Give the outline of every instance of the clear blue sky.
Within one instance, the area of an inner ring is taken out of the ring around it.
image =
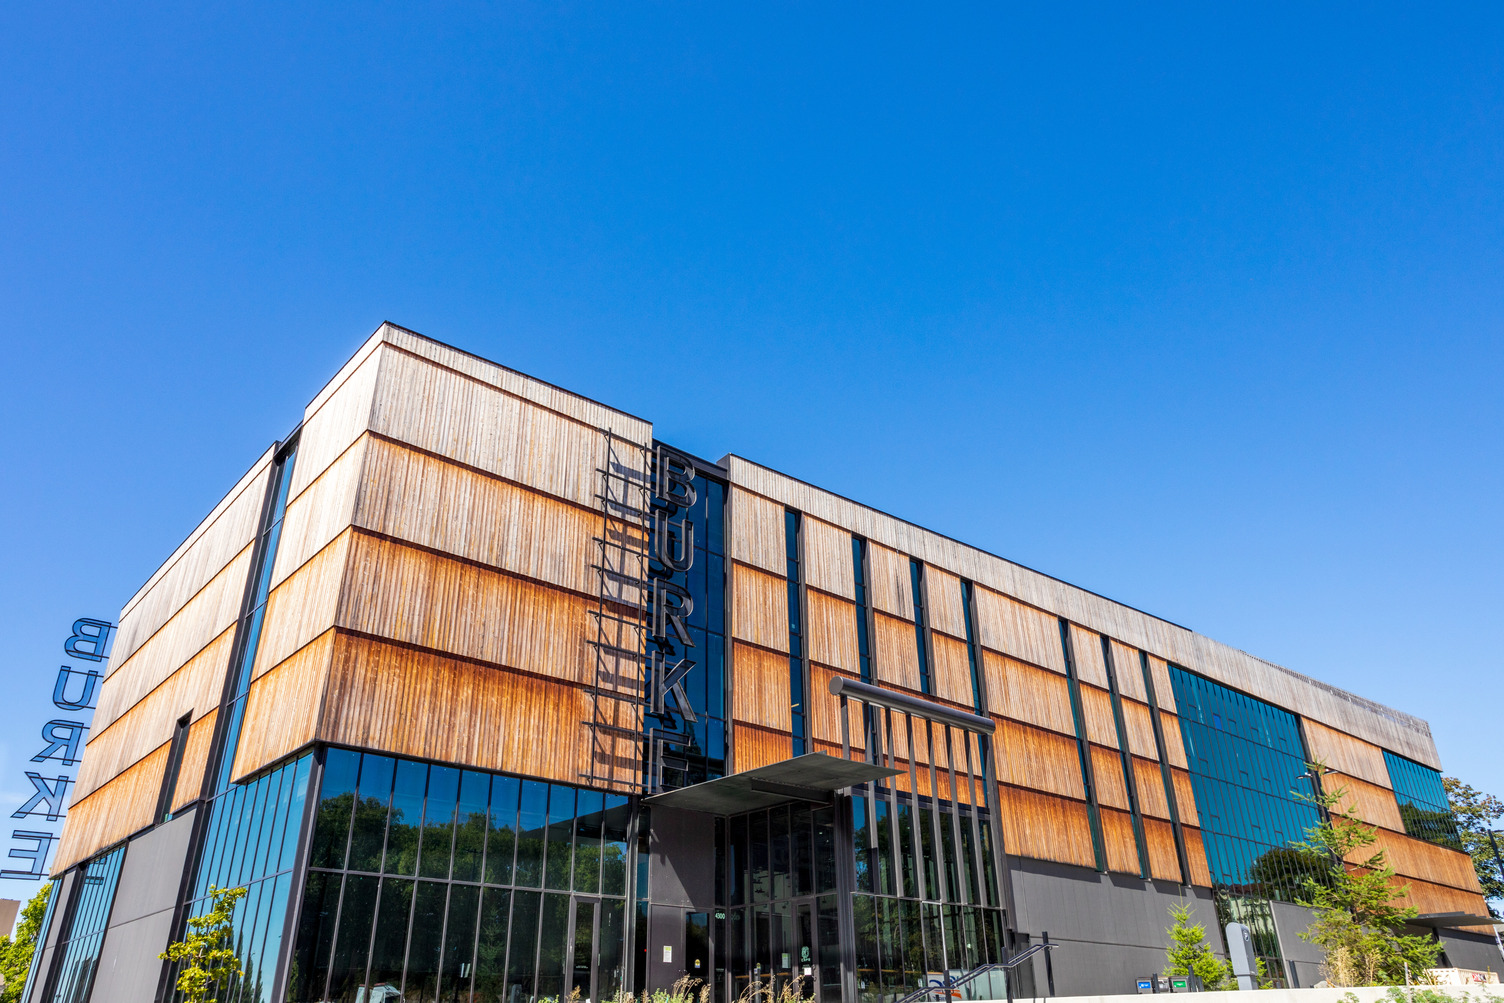
[[[16,800],[72,618],[117,615],[120,606],[381,320],[393,321],[655,420],[660,436],[712,458],[732,450],[1430,720],[1447,770],[1502,795],[1500,514],[1504,293],[1504,7],[1481,4],[1414,10],[1373,4],[1066,7],[715,4],[155,5],[11,4],[0,9],[0,302],[4,305],[3,482],[0,503],[0,685],[12,722],[0,737],[0,802]]]

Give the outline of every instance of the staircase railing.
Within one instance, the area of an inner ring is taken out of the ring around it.
[[[1037,954],[1056,948],[1058,944],[1047,942],[1033,945],[1004,962],[984,964],[960,976],[953,978],[947,974],[941,984],[924,987],[900,999],[897,1003],[913,1003],[935,994],[942,993],[949,994],[989,972],[994,970],[1011,971]]]

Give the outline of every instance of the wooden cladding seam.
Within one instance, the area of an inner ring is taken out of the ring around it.
[[[841,725],[840,698],[829,693],[830,680],[837,677],[852,679],[856,678],[853,673],[842,672],[818,663],[812,663],[810,669],[811,680],[810,715],[811,735],[815,740],[826,742],[839,749],[843,736]],[[847,707],[847,739],[854,754],[866,750],[861,701],[850,700]]]
[[[989,589],[978,587],[975,591],[975,602],[981,642],[985,647],[1014,658],[1064,674],[1066,669],[1059,628],[1058,619]]]
[[[787,653],[789,642],[788,609],[788,580],[740,563],[733,563],[730,572],[730,587],[732,595],[732,637],[769,649]]]
[[[1399,833],[1377,828],[1373,845],[1355,851],[1346,858],[1349,863],[1357,864],[1382,850],[1388,862],[1400,876],[1415,878],[1468,892],[1482,894],[1472,859],[1467,854]]]

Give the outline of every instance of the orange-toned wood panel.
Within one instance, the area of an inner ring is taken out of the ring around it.
[[[975,595],[981,644],[998,652],[1062,673],[1066,671],[1061,637],[1057,618],[988,589],[977,587]]]
[[[776,732],[741,723],[733,723],[734,758],[734,772],[743,772],[790,759],[793,755],[790,735]]]
[[[270,592],[252,678],[266,672],[336,624],[339,618],[343,590],[349,582],[348,600],[365,601],[365,609],[379,614],[384,620],[373,619],[358,628],[387,636],[403,633],[397,623],[409,626],[441,600],[434,594],[447,587],[475,589],[474,577],[483,573],[472,567],[471,583],[451,574],[463,565],[393,543],[385,543],[347,529]],[[415,636],[401,636],[411,643],[423,643]],[[371,603],[370,596],[380,596],[385,603]],[[400,581],[388,581],[387,575],[402,575]],[[413,604],[410,609],[402,604],[410,595]],[[477,608],[474,615],[483,617],[487,611]]]
[[[733,637],[783,652],[788,651],[788,591],[786,578],[770,574],[742,564],[732,564],[731,574]]]
[[[934,696],[969,711],[974,709],[969,652],[965,642],[939,633],[932,633],[931,638],[934,658],[933,675]]]
[[[453,655],[528,671],[551,678],[593,683],[598,673],[587,638],[593,637],[590,613],[597,601],[399,544],[355,533],[351,546],[349,582],[337,621],[341,627]]]
[[[929,624],[932,629],[963,640],[966,636],[966,625],[963,607],[960,579],[955,575],[930,565],[925,566],[925,588],[928,600],[927,613]]]
[[[1117,677],[1119,692],[1122,697],[1147,703],[1147,697],[1143,682],[1142,670],[1138,650],[1113,640],[1111,644],[1114,670]]]
[[[1322,781],[1323,790],[1330,793],[1346,790],[1346,796],[1339,802],[1339,810],[1354,815],[1365,822],[1399,832],[1404,832],[1404,826],[1394,794],[1390,789],[1377,786],[1356,778],[1334,773],[1324,777]]]
[[[1189,772],[1178,768],[1172,768],[1172,784],[1174,789],[1178,816],[1183,825],[1200,826],[1199,813]]]
[[[1381,850],[1385,853],[1388,863],[1401,875],[1470,892],[1481,893],[1473,861],[1468,855],[1399,833],[1378,829],[1375,833],[1375,844],[1351,853],[1347,859],[1349,863],[1359,863]]]
[[[1311,756],[1328,767],[1384,788],[1393,788],[1382,752],[1379,747],[1326,726],[1310,719],[1302,719],[1302,725]]]
[[[591,566],[597,562],[595,537],[602,531],[601,513],[375,438],[368,448],[365,474],[353,520],[357,526],[437,551],[587,594],[599,588]],[[639,538],[621,541],[639,548],[644,541]]]
[[[172,797],[171,810],[175,812],[202,795],[203,781],[217,716],[217,707],[192,724],[185,744],[176,786]]]
[[[1070,631],[1077,675],[1080,680],[1105,689],[1109,687],[1100,636],[1072,623]]]
[[[318,734],[320,740],[411,756],[576,783],[593,765],[588,731],[580,724],[590,716],[590,699],[584,689],[553,681],[475,664],[341,633],[337,638]],[[637,742],[623,741],[621,749],[606,751],[608,756],[636,756]]]
[[[873,617],[875,660],[875,670],[878,682],[888,686],[903,688],[917,693],[920,689],[917,640],[913,623],[875,611]]]
[[[1475,916],[1485,916],[1489,914],[1481,893],[1461,890],[1421,881],[1399,877],[1392,880],[1393,885],[1405,887],[1406,897],[1403,901],[1414,907],[1422,914],[1451,913],[1463,913]],[[1487,935],[1493,933],[1489,927],[1464,928]]]
[[[1170,818],[1164,784],[1159,765],[1143,758],[1133,757],[1131,761],[1134,772],[1136,789],[1141,813],[1145,816],[1168,820]]]
[[[729,490],[727,552],[732,559],[781,577],[785,574],[786,560],[785,533],[785,511],[782,505],[733,485]]]
[[[1143,821],[1146,846],[1148,850],[1152,877],[1163,880],[1182,881],[1180,867],[1174,841],[1172,826],[1167,822],[1145,817]]]
[[[1164,742],[1166,759],[1172,766],[1188,770],[1187,756],[1178,716],[1161,712],[1159,718]]]
[[[1210,887],[1212,883],[1200,829],[1183,825],[1182,830],[1193,886]]]
[[[1147,658],[1155,693],[1157,706],[1162,710],[1172,713],[1176,713],[1178,709],[1169,675],[1166,660],[1150,654]]]
[[[253,682],[249,691],[232,774],[234,780],[239,781],[313,741],[335,645],[335,632],[332,628]]]
[[[734,719],[786,734],[791,733],[790,677],[790,660],[787,655],[770,652],[734,641],[734,690],[732,702],[732,715]]]
[[[1086,733],[1088,740],[1111,749],[1118,749],[1118,740],[1116,724],[1113,713],[1110,694],[1106,690],[1082,683],[1077,686],[1081,699]]]
[[[999,813],[1006,851],[1014,855],[1090,867],[1095,861],[1087,809],[1084,803],[1001,785],[999,789]]]
[[[802,522],[804,553],[804,580],[807,585],[855,601],[855,581],[851,535],[844,530],[819,520],[805,517]]]
[[[1000,722],[994,736],[997,776],[1000,781],[1032,789],[1084,799],[1085,795],[1075,740],[1057,733],[1004,720]]]
[[[273,589],[331,542],[354,522],[356,499],[361,494],[367,448],[374,440],[363,434],[303,491],[287,504],[270,585]],[[295,463],[295,479],[302,467]],[[401,452],[401,447],[388,446],[392,450]]]
[[[74,798],[81,800],[104,783],[172,738],[178,720],[191,710],[196,720],[217,707],[223,689],[225,670],[234,637],[234,628],[230,627],[193,658],[126,712],[90,738],[74,791]],[[106,690],[112,685],[112,678],[102,684]]]
[[[1058,674],[984,651],[988,696],[993,714],[1051,729],[1074,737],[1075,731],[1066,677]]]
[[[818,664],[812,664],[811,669],[810,722],[812,735],[816,740],[831,743],[839,751],[842,740],[840,698],[829,693],[829,683],[835,677],[856,678],[853,674],[839,673]],[[848,700],[847,714],[848,740],[853,751],[866,749],[861,701]]]
[[[808,651],[810,659],[855,675],[859,672],[856,607],[854,603],[808,588],[806,594]]]
[[[1126,810],[1130,807],[1119,753],[1096,745],[1090,747],[1097,797],[1100,804]]]
[[[1128,749],[1133,754],[1158,762],[1158,755],[1150,709],[1147,705],[1128,699],[1124,699],[1119,702],[1122,709]]]
[[[872,579],[870,594],[873,609],[907,619],[912,620],[913,614],[909,557],[875,543],[868,543],[868,564]]]
[[[67,819],[51,873],[58,874],[102,849],[151,824],[160,795],[164,771],[170,743],[162,746],[99,788],[90,795],[69,807]]]
[[[1103,833],[1108,869],[1114,872],[1137,875],[1141,870],[1131,815],[1127,812],[1103,807],[1099,812]]]

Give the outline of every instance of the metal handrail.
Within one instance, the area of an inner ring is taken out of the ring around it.
[[[948,974],[941,985],[924,987],[900,999],[897,1003],[914,1003],[934,993],[944,992],[948,993],[974,980],[987,972],[1000,969],[1006,972],[1013,969],[1036,954],[1060,946],[1054,943],[1040,943],[1029,947],[1005,962],[984,964],[953,980]]]

